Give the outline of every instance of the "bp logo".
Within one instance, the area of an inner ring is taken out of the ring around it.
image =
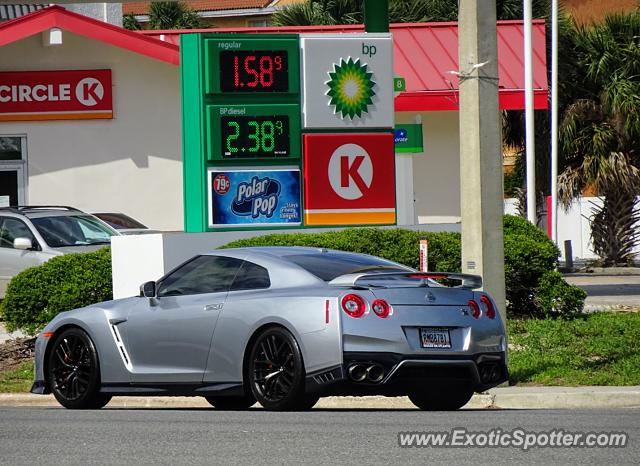
[[[367,71],[367,64],[361,64],[359,59],[354,60],[350,58],[346,61],[342,58],[339,64],[334,64],[334,71],[328,73],[331,79],[325,83],[330,87],[326,94],[331,97],[330,104],[334,106],[334,113],[341,113],[343,119],[347,117],[353,120],[356,116],[361,117],[363,112],[368,112],[368,106],[372,104],[372,98],[375,94],[373,89],[376,84],[371,78],[373,73]]]

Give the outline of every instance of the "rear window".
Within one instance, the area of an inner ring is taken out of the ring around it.
[[[405,272],[411,269],[405,267],[397,263],[376,257],[336,252],[326,252],[328,253],[314,254],[290,255],[285,258],[301,267],[312,274],[325,281],[330,281],[341,275],[364,272],[368,273],[401,271]]]

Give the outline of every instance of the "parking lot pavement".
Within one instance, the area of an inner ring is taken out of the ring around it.
[[[577,286],[583,289],[587,294],[587,298],[585,302],[585,311],[609,310],[617,308],[625,308],[633,310],[640,310],[640,275],[615,275],[593,274],[567,274],[564,279],[569,283]]]

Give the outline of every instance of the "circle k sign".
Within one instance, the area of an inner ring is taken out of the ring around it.
[[[378,133],[372,134],[362,133],[343,133],[339,134],[304,134],[305,225],[348,225],[371,224],[395,224],[395,178],[394,143],[392,133]]]
[[[328,168],[328,175],[330,184],[336,194],[342,198],[348,200],[359,199],[368,192],[373,180],[373,165],[370,157],[366,150],[359,145],[350,143],[342,145],[335,150],[331,156]]]

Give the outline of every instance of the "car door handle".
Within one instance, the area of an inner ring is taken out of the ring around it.
[[[204,307],[204,311],[210,311],[221,310],[223,307],[223,303],[214,303],[216,304],[212,304],[206,305]]]

